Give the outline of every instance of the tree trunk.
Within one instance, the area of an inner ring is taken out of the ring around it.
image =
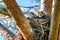
[[[60,20],[60,0],[56,0],[56,2],[54,11],[51,22],[51,26],[50,33],[49,40],[58,40],[58,33]],[[55,0],[54,0],[54,1],[55,1]]]
[[[15,22],[17,25],[19,30],[23,36],[25,40],[35,40],[31,26],[29,24],[24,16],[22,12],[15,1],[16,0],[3,0],[7,8],[9,13],[15,21]]]
[[[42,11],[50,16],[51,16],[52,6],[52,4],[53,0],[41,0],[40,12],[41,11]]]

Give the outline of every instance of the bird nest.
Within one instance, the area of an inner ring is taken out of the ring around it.
[[[49,33],[50,25],[50,21],[46,19],[36,19],[34,20],[29,22],[33,30],[34,35],[36,38],[36,40],[48,40]],[[35,21],[36,20],[38,21]]]

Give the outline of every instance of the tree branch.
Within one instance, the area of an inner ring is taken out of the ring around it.
[[[0,14],[11,17],[9,13],[7,12],[0,11]]]

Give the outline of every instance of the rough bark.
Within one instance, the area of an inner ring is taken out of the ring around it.
[[[54,11],[51,22],[51,26],[50,33],[49,40],[58,40],[58,33],[60,20],[60,0],[56,0],[56,3]]]
[[[15,1],[16,0],[3,0],[7,8],[9,13],[15,21],[19,29],[25,40],[35,40],[34,35],[33,37],[33,32],[31,27],[25,18],[22,12]]]

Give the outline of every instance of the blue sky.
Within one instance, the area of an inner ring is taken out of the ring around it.
[[[33,0],[16,0],[18,4],[18,5],[23,6],[33,6],[38,5],[40,4]]]
[[[4,40],[3,36],[0,36],[0,40]]]
[[[40,5],[40,1],[39,3],[40,0],[35,1],[33,0],[16,0],[19,6],[26,6],[27,7],[31,6]],[[24,12],[28,10],[30,8],[23,8],[21,7],[22,11]],[[32,9],[30,10],[34,11],[36,10]]]

